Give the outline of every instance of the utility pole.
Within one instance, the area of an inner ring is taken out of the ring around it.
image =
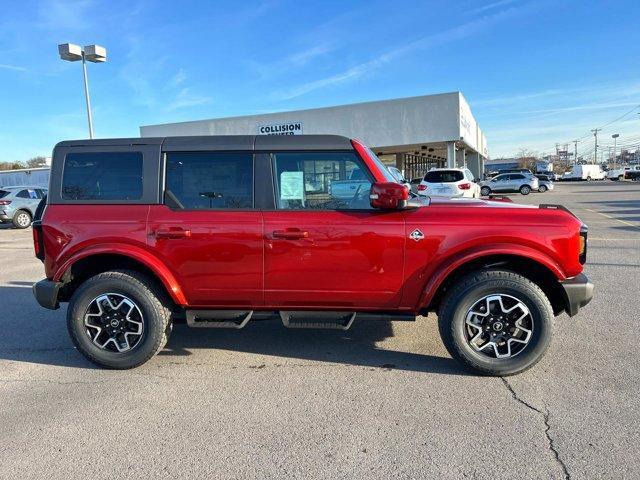
[[[614,139],[613,162],[615,168],[617,168],[617,157],[616,153],[617,147],[617,139],[619,136],[619,134],[615,133],[617,134],[613,134],[612,137]]]
[[[595,128],[597,129],[592,129],[591,131],[594,135],[595,144],[594,145],[594,163],[597,163],[597,157],[598,143],[597,138],[598,132],[602,130],[601,128]]]
[[[576,164],[577,162],[577,145],[579,141],[580,140],[575,140],[573,141],[574,145],[574,156],[573,163]]]

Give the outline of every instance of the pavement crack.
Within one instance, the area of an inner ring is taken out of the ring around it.
[[[556,462],[562,469],[565,480],[570,480],[571,476],[565,463],[560,456],[560,454],[550,433],[549,413],[539,409],[522,399],[518,395],[506,378],[500,377],[502,381],[514,400],[528,408],[541,416],[544,422],[545,428],[545,435],[547,439],[549,449],[555,457]]]

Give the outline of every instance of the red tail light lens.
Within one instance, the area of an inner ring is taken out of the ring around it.
[[[44,241],[41,222],[38,220],[33,222],[32,227],[32,231],[34,246],[34,251],[35,255],[39,260],[44,261],[45,254],[44,249]]]
[[[7,205],[11,204],[11,201],[9,200],[0,200],[0,205]]]
[[[36,257],[38,257],[40,253],[40,249],[39,234],[37,230],[33,229],[32,231],[34,247],[34,252]]]
[[[458,185],[458,188],[462,190],[467,190],[471,188],[471,184],[469,183],[463,183]]]
[[[423,184],[419,184],[421,185],[418,185],[418,191],[423,191],[427,190],[427,186]]]

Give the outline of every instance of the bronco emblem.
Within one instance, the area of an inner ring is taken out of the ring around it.
[[[423,239],[424,239],[424,234],[418,229],[416,229],[410,233],[409,238],[417,242]]]

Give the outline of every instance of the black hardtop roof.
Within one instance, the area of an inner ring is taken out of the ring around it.
[[[70,147],[129,146],[144,145],[148,146],[159,145],[163,151],[208,150],[254,150],[258,151],[267,150],[348,150],[353,148],[349,138],[337,135],[209,135],[205,136],[184,136],[127,138],[70,140],[59,142],[56,147]]]

